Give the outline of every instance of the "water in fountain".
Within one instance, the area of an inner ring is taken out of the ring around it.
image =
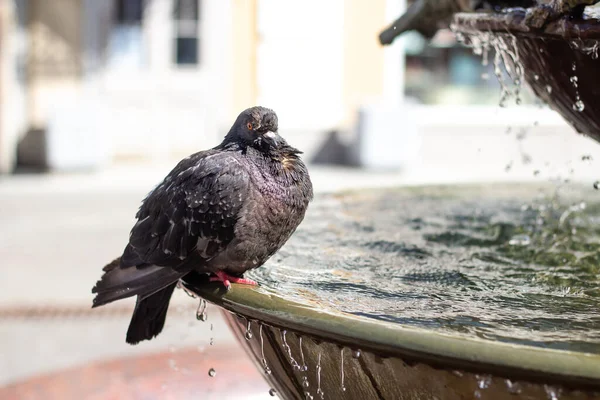
[[[560,201],[552,197],[552,188],[544,196],[519,188],[505,189],[489,187],[482,190],[449,188],[375,191],[329,196],[317,202],[294,237],[268,264],[249,275],[261,283],[260,290],[279,295],[294,301],[374,319],[473,337],[583,352],[600,353],[600,317],[597,312],[600,305],[600,203],[575,201],[579,195]],[[324,249],[317,254],[313,249]]]

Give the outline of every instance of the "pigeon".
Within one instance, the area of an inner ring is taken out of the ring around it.
[[[256,285],[254,281],[243,277],[244,273],[263,264],[284,245],[302,221],[313,196],[312,184],[306,167],[300,157],[301,151],[289,145],[278,133],[278,118],[273,110],[258,106],[242,111],[220,145],[209,150],[198,152],[180,161],[159,185],[146,196],[136,215],[137,221],[131,230],[129,241],[120,257],[105,266],[103,275],[92,290],[96,295],[93,301],[93,308],[121,299],[138,296],[126,337],[126,343],[134,344],[156,337],[163,329],[171,296],[180,280],[185,282],[186,276],[209,275],[211,281],[219,281],[229,290],[232,283]]]
[[[398,36],[407,31],[414,30],[418,32],[427,39],[433,38],[439,29],[448,27],[454,14],[460,12],[468,12],[488,10],[492,10],[496,11],[503,8],[512,7],[519,7],[526,8],[536,5],[536,0],[415,0],[408,8],[406,12],[378,35],[381,45],[390,45]]]

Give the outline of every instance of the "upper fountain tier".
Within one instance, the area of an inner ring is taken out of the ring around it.
[[[590,7],[580,17],[566,16],[552,21],[537,30],[529,25],[530,10],[520,9],[510,9],[493,13],[460,13],[455,15],[452,26],[455,32],[466,35],[468,42],[475,42],[487,49],[491,47],[503,53],[502,57],[505,65],[509,64],[509,70],[525,79],[537,96],[562,115],[568,123],[578,131],[600,141],[600,89],[598,72],[600,68],[600,61],[598,55],[600,35],[600,17]]]

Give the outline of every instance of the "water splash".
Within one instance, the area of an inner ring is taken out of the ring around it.
[[[345,379],[344,372],[344,348],[342,347],[340,351],[340,367],[341,391],[345,393],[346,389],[344,382],[344,377]]]
[[[206,321],[207,319],[207,304],[206,300],[202,299],[201,299],[199,303],[199,305],[196,311],[196,319],[200,321]]]
[[[214,368],[210,368],[208,371],[209,378],[210,377],[214,377],[216,376],[216,372]]]
[[[319,351],[318,357],[316,370],[317,382],[317,389],[316,394],[320,396],[321,399],[324,399],[324,393],[322,389],[321,388],[321,356],[322,356],[320,352]]]
[[[489,52],[494,49],[493,66],[493,70],[497,80],[500,85],[500,96],[499,103],[500,107],[506,107],[509,99],[514,98],[517,105],[522,104],[522,85],[524,81],[524,68],[520,59],[515,35],[510,35],[506,37],[485,32],[480,32],[474,34],[457,36],[457,39],[472,50],[474,54],[482,56],[482,66],[487,66],[489,62]],[[506,81],[504,71],[510,80]]]
[[[271,375],[271,371],[268,366],[266,358],[264,352],[264,347],[263,330],[263,326],[261,323],[259,326],[259,335],[261,347],[262,362],[264,371],[267,375]]]
[[[512,237],[509,241],[509,245],[514,246],[527,246],[531,243],[531,239],[529,235],[525,234],[520,234]]]
[[[356,359],[360,358],[361,354],[361,351],[359,350],[354,350],[352,353],[352,357]]]
[[[564,224],[570,216],[574,213],[576,213],[581,212],[585,210],[587,205],[585,202],[578,202],[577,204],[573,204],[562,213],[559,219],[558,223],[559,227],[564,225]]]
[[[252,339],[253,335],[251,328],[251,325],[252,321],[250,320],[248,320],[247,323],[245,335],[245,339],[248,340]]]
[[[599,52],[600,42],[596,40],[590,39],[585,40],[580,38],[573,40],[569,43],[571,48],[578,50],[596,60],[599,56]]]

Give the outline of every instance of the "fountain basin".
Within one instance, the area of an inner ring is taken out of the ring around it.
[[[586,12],[581,19],[565,17],[549,24],[542,29],[533,29],[525,24],[526,13],[525,9],[510,9],[502,13],[460,13],[455,15],[452,26],[456,32],[473,37],[489,35],[501,40],[515,53],[521,74],[537,96],[562,115],[565,120],[579,132],[587,135],[600,142],[600,89],[598,71],[600,67],[600,60],[598,56],[598,40],[600,40],[600,21],[597,15]]]
[[[249,288],[237,286],[225,295],[219,287],[194,288],[199,295],[222,308],[230,326],[265,378],[283,399],[293,399],[319,398],[322,392],[324,398],[365,399],[461,399],[471,398],[512,399],[517,395],[530,399],[589,399],[600,398],[600,356],[579,354],[571,352],[541,350],[524,346],[464,339],[420,329],[415,329],[374,322],[348,315],[325,313],[305,304],[295,303]],[[247,340],[248,325],[253,336]],[[269,373],[264,372],[267,365]]]
[[[600,208],[589,201],[585,216],[571,206],[559,206],[555,199],[529,214],[540,195],[554,197],[552,187],[521,185],[451,187],[369,190],[319,197],[300,230],[273,261],[249,275],[262,283],[257,289],[237,285],[227,293],[218,286],[187,282],[188,289],[222,308],[231,327],[265,377],[282,398],[417,399],[514,398],[515,394],[530,399],[577,399],[600,398],[600,338],[598,334],[598,266],[587,262],[597,254],[596,234],[589,234],[600,216]],[[549,231],[553,241],[573,250],[573,257],[559,249],[543,247]],[[555,225],[547,213],[543,229],[539,229],[539,209],[546,213],[552,207],[559,217]],[[581,192],[562,198],[567,205],[581,198]],[[525,242],[523,233],[531,224],[533,230]],[[574,292],[561,294],[565,281]]]

